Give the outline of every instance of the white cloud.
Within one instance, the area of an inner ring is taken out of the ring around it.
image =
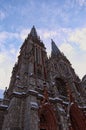
[[[6,55],[1,53],[0,56],[0,63],[4,62],[6,58]]]
[[[86,54],[84,53],[79,53],[78,50],[75,49],[74,46],[70,45],[70,43],[64,43],[60,46],[60,50],[64,53],[67,58],[71,63],[77,75],[81,78],[86,74]]]
[[[0,32],[0,44],[5,42],[7,38],[7,40],[14,38],[18,39],[19,38],[19,34],[18,33],[14,33],[5,31],[1,31],[3,32]]]
[[[6,33],[4,32],[0,32],[0,43],[3,42],[4,42],[4,41],[7,37]]]
[[[6,52],[0,52],[0,88],[3,89],[7,86],[9,85],[10,78],[12,69],[14,62],[15,58],[14,61],[12,56],[11,58],[9,53],[5,51]]]
[[[84,75],[86,75],[86,60],[84,58],[83,62],[80,62],[80,60],[75,60],[77,61],[73,60],[72,59],[74,69],[75,69],[76,74],[77,73],[80,78],[83,78]],[[79,57],[77,58],[79,59]],[[83,56],[82,57],[83,59]]]
[[[66,55],[71,55],[69,56],[73,55],[75,50],[74,49],[69,43],[65,42],[66,43],[61,44],[60,49],[64,54],[64,51]]]
[[[43,30],[39,29],[38,32],[42,39],[48,39],[58,35],[58,32],[55,30],[51,30],[41,29]]]
[[[69,41],[72,42],[73,42],[79,46],[81,50],[82,50],[86,51],[86,28],[80,28],[82,29],[77,29],[72,32],[69,37]]]
[[[57,34],[57,32],[55,31],[47,31],[49,32],[44,32],[43,36],[45,39],[50,38],[53,36],[56,36]]]
[[[19,35],[20,35],[20,38],[23,42],[25,39],[26,37],[27,39],[27,36],[30,30],[28,29],[22,29],[22,30]]]
[[[13,39],[17,38],[17,39],[19,38],[19,34],[18,33],[14,33],[3,31],[4,32],[0,32],[0,89],[5,89],[6,85],[7,87],[9,86],[10,78],[13,66],[16,60],[17,51],[19,51],[13,43],[9,43],[11,39]]]

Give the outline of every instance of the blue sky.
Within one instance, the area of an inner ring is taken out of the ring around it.
[[[3,89],[7,86],[8,88],[12,69],[17,59],[18,54],[19,50],[20,47],[30,31],[30,30],[34,24],[36,28],[38,33],[45,44],[45,45],[47,49],[48,55],[50,55],[51,44],[51,38],[52,38],[63,53],[65,54],[72,64],[72,65],[75,70],[75,71],[79,76],[81,79],[86,73],[86,0],[0,0],[0,88]]]

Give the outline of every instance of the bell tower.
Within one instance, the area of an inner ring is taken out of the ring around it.
[[[38,93],[36,90],[37,86],[39,89],[39,86],[43,87],[43,83],[45,82],[46,78],[46,67],[45,63],[47,59],[46,50],[46,49],[43,43],[40,39],[40,38],[37,34],[35,27],[33,26],[31,30],[31,31],[21,47],[20,54],[18,58],[18,62],[15,65],[12,72],[12,75],[9,87],[5,94],[5,98],[6,98],[9,100],[10,104],[8,109],[8,113],[5,117],[4,123],[3,126],[3,130],[9,129],[12,130],[38,130],[38,113],[37,111],[38,107],[37,98],[39,98]],[[9,123],[6,123],[7,122]]]
[[[15,65],[13,69],[12,74],[10,85],[8,91],[9,91],[8,93],[9,95],[15,90],[16,86],[26,87],[28,89],[27,85],[28,87],[29,85],[31,80],[29,79],[33,79],[33,83],[36,85],[39,85],[38,80],[38,79],[43,81],[43,83],[46,79],[46,67],[45,63],[47,59],[46,49],[43,43],[40,39],[40,38],[37,34],[35,27],[33,26],[30,33],[26,39],[25,40],[23,44],[20,49],[20,54],[18,58],[18,62]]]

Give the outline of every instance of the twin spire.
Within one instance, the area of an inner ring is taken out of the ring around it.
[[[52,50],[51,55],[53,56],[61,54],[60,50],[58,48],[53,40],[51,38],[51,46]],[[32,37],[36,37],[37,38],[38,37],[37,32],[35,28],[35,26],[33,26],[31,30],[30,34]]]
[[[53,56],[61,54],[60,50],[58,48],[53,40],[51,38],[51,44],[52,48],[51,57],[53,54]]]

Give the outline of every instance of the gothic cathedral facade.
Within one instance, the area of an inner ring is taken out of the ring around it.
[[[86,89],[83,84],[82,82],[76,74],[70,63],[66,57],[64,55],[58,48],[53,40],[51,42],[52,47],[51,54],[51,55],[48,59],[45,46],[43,42],[42,42],[37,34],[35,27],[33,26],[32,30],[31,31],[21,47],[20,54],[18,57],[18,61],[15,65],[13,69],[10,83],[9,88],[5,90],[3,100],[0,100],[0,130],[86,130]],[[84,80],[86,81],[86,76]]]

